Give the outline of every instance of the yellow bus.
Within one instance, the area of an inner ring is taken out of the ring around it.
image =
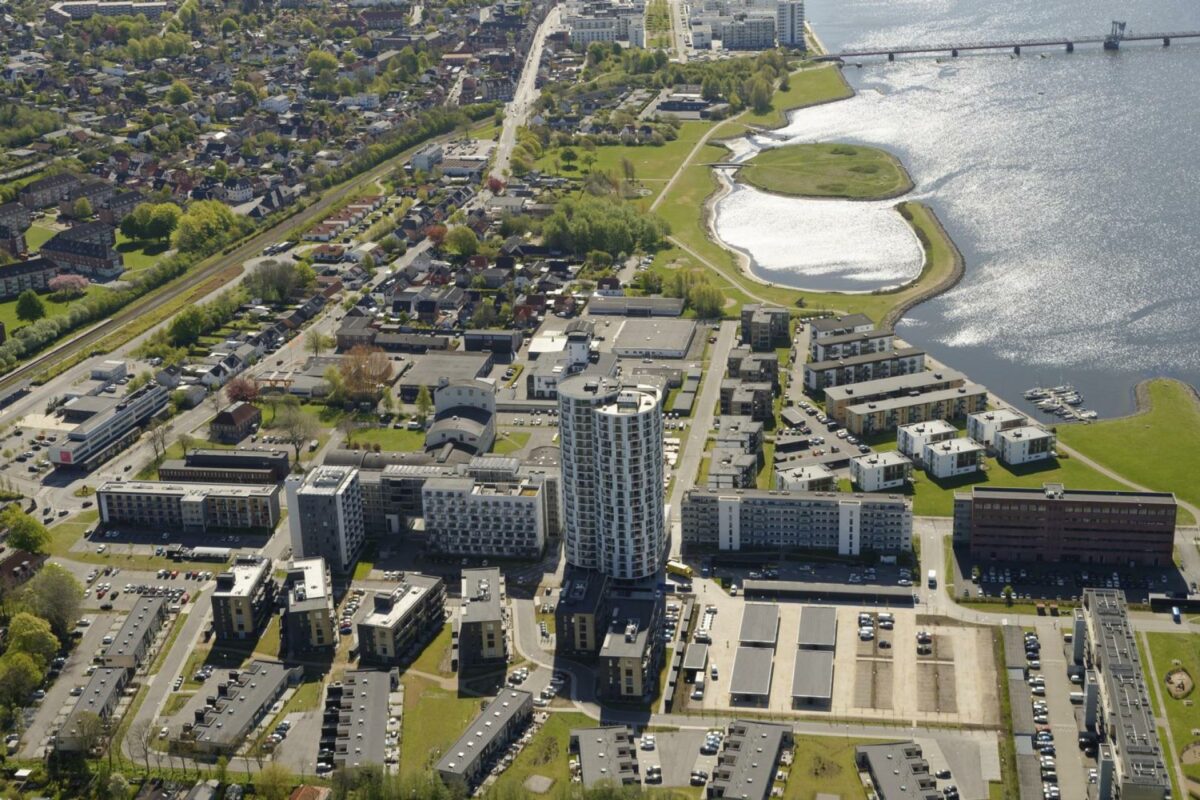
[[[669,560],[666,565],[667,572],[679,576],[689,578],[693,578],[693,569],[685,563],[679,561]]]

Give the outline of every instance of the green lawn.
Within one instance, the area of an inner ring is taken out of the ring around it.
[[[854,760],[855,747],[864,744],[877,743],[872,740],[815,736],[796,736],[795,741],[795,758],[789,773],[783,797],[787,800],[813,800],[819,793],[827,793],[845,800],[863,800],[866,794],[859,780]]]
[[[16,311],[17,298],[0,302],[0,322],[4,323],[10,337],[17,328],[22,327],[28,323],[17,318]],[[53,299],[51,294],[38,295],[44,304],[46,317],[55,317],[66,313],[72,303],[80,302],[77,300],[68,300],[61,302]],[[86,291],[83,299],[107,292],[110,290],[102,285],[91,284]]]
[[[391,451],[410,452],[423,450],[425,441],[425,430],[412,431],[407,429],[383,428],[371,428],[365,430],[355,431],[353,438],[354,443],[372,445],[378,444],[385,451]]]
[[[877,148],[839,144],[799,144],[765,150],[752,158],[738,173],[739,179],[766,191],[792,196],[837,197],[867,200],[880,200],[899,196],[911,190],[913,184],[904,168],[894,156]]]
[[[530,438],[530,432],[517,431],[515,432],[501,432],[497,437],[491,450],[492,454],[505,455],[519,451],[527,445]]]
[[[168,242],[148,241],[131,241],[118,231],[116,249],[122,256],[126,274],[147,268],[156,264],[169,248]]]
[[[456,692],[442,688],[432,681],[407,673],[403,678],[405,697],[402,724],[400,775],[402,779],[414,778],[427,774],[449,746],[465,731],[467,726],[478,714],[481,708],[479,698],[459,698]]]
[[[749,125],[768,128],[774,128],[787,125],[787,111],[850,97],[854,93],[843,77],[840,69],[832,65],[804,69],[791,74],[789,88],[784,91],[777,91],[772,99],[771,109],[761,114],[750,111],[737,120],[740,130]]]
[[[413,663],[411,668],[419,672],[446,677],[453,677],[454,673],[441,667],[444,661],[449,664],[446,655],[451,648],[452,642],[452,629],[450,624],[446,624],[436,638],[427,645],[420,655]]]
[[[1145,388],[1151,405],[1148,410],[1131,416],[1084,425],[1074,424],[1057,426],[1059,439],[1070,447],[1138,484],[1157,491],[1173,492],[1182,500],[1200,506],[1200,486],[1194,478],[1200,471],[1200,406],[1190,386],[1174,380],[1159,379],[1151,381]]]
[[[971,485],[988,485],[1007,488],[1040,488],[1045,482],[1061,483],[1072,488],[1104,490],[1118,490],[1126,487],[1076,460],[1061,457],[1048,468],[1012,470],[990,457],[986,459],[987,470],[950,481],[935,481],[922,471],[913,471],[913,514],[925,516],[951,516],[953,512],[953,495],[956,490],[968,490]]]
[[[26,232],[25,236],[27,247],[30,253],[36,253],[46,241],[53,237],[58,231],[45,225],[38,223],[34,223]]]
[[[1167,690],[1166,674],[1177,667],[1187,670],[1193,681],[1200,680],[1200,651],[1197,647],[1195,637],[1185,634],[1152,633],[1146,634],[1157,674],[1149,674],[1149,665],[1143,660],[1146,681],[1164,709],[1175,745],[1179,752],[1169,753],[1168,766],[1180,758],[1182,752],[1192,744],[1200,741],[1200,736],[1193,735],[1193,731],[1200,728],[1200,707],[1195,702],[1197,697],[1195,688],[1185,697],[1176,700]],[[1182,768],[1186,778],[1200,782],[1200,763],[1183,763]],[[1159,734],[1160,743],[1166,750],[1167,744],[1165,735]],[[1172,769],[1172,781],[1175,782],[1175,775]],[[1177,787],[1174,796],[1180,796]]]
[[[281,630],[278,615],[273,615],[267,627],[261,635],[254,649],[256,653],[278,658],[280,653],[281,639]]]

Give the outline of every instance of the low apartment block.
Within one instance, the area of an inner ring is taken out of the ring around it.
[[[912,513],[910,503],[902,496],[853,496],[836,493],[747,490],[728,492],[695,489],[685,493],[681,511],[684,548],[706,551],[801,550],[821,550],[847,555],[858,555],[865,551],[880,553],[902,553],[911,551]]]
[[[811,340],[820,341],[856,333],[862,333],[875,329],[875,323],[865,314],[857,313],[836,317],[825,317],[808,320],[807,324]]]
[[[57,233],[41,246],[40,254],[59,265],[64,270],[86,276],[96,281],[109,281],[120,277],[124,270],[122,255],[115,249],[116,239],[113,227],[103,223],[96,222],[78,225]]]
[[[331,648],[337,645],[337,636],[334,624],[334,602],[329,574],[322,558],[295,559],[289,564],[284,583],[285,605],[281,630],[281,651],[293,654]]]
[[[89,730],[85,715],[95,715],[101,722],[106,724],[113,720],[120,703],[123,692],[133,672],[125,667],[101,667],[94,671],[54,738],[54,749],[61,752],[82,753],[95,736],[95,732]]]
[[[866,354],[893,351],[895,335],[891,330],[872,329],[865,331],[849,333],[818,339],[810,339],[810,359],[815,362],[854,357]]]
[[[819,392],[834,386],[841,386],[920,372],[925,369],[925,352],[917,348],[908,347],[870,353],[849,358],[841,358],[809,362],[803,366],[803,377],[805,388],[811,392]]]
[[[499,568],[463,569],[461,583],[461,605],[454,621],[454,632],[457,667],[460,676],[503,667],[508,657],[506,614],[504,603],[504,579]]]
[[[922,461],[927,472],[931,477],[941,480],[945,480],[971,474],[981,470],[985,461],[986,447],[968,438],[954,438],[926,445]]]
[[[745,416],[757,421],[764,422],[772,418],[773,411],[774,387],[769,383],[752,383],[729,378],[722,380],[720,387],[720,414],[725,415]]]
[[[771,797],[775,775],[785,751],[791,750],[794,740],[791,725],[747,720],[734,720],[727,728],[708,789],[709,797],[726,798],[741,798],[745,800],[766,800]]]
[[[393,666],[408,663],[419,654],[422,648],[441,631],[445,621],[445,587],[440,578],[409,572],[403,574],[399,586],[389,592],[373,592],[370,610],[357,625],[358,646],[362,662]]]
[[[289,668],[280,662],[255,659],[245,668],[222,673],[216,685],[215,697],[211,703],[198,705],[196,699],[188,706],[192,711],[191,720],[183,724],[169,742],[172,750],[212,757],[233,755],[285,691],[290,682],[299,680],[302,674],[302,667]],[[198,693],[197,700],[204,699]]]
[[[1028,425],[1000,431],[995,437],[994,446],[997,458],[1001,463],[1012,466],[1048,460],[1056,457],[1056,434],[1038,425]]]
[[[1029,425],[1028,419],[1025,415],[1008,408],[986,410],[969,415],[967,419],[967,436],[984,445],[990,449],[995,447],[997,435],[1003,431],[1015,428],[1019,428]]]
[[[495,557],[535,559],[541,557],[545,545],[546,531],[544,485],[530,480],[517,483],[480,481],[470,477],[428,479],[422,486],[422,499],[428,548],[433,552],[457,556]]]
[[[782,490],[806,492],[832,492],[837,491],[837,475],[823,464],[804,464],[790,467],[777,467],[775,472],[776,480],[776,488]],[[748,484],[746,488],[754,488],[754,484]]]
[[[449,787],[455,787],[469,794],[485,777],[493,764],[507,751],[509,745],[523,733],[532,717],[533,707],[533,695],[525,691],[504,688],[470,724],[462,736],[449,747],[436,766],[439,777]]]
[[[46,258],[37,257],[27,260],[0,265],[0,299],[9,299],[17,297],[23,292],[29,290],[40,293],[49,291],[50,280],[65,272],[56,263]]]
[[[750,382],[769,383],[777,387],[779,383],[779,358],[776,352],[755,352],[746,344],[732,349],[727,359],[727,365],[729,376],[736,379]]]
[[[853,483],[859,491],[872,492],[902,490],[910,480],[913,466],[911,461],[902,454],[894,451],[867,454],[850,460],[850,472]]]
[[[163,622],[168,616],[166,598],[142,596],[137,601],[114,638],[112,643],[104,647],[100,654],[101,663],[106,667],[122,668],[134,671],[142,665],[157,635],[163,627]]]
[[[936,419],[949,420],[963,420],[970,414],[985,409],[987,404],[987,389],[977,384],[969,383],[959,387],[920,394],[916,396],[906,396],[848,406],[845,410],[845,427],[851,433],[861,436],[869,436],[892,431],[903,425]]]
[[[212,597],[213,625],[216,639],[220,642],[256,640],[266,628],[275,610],[277,599],[277,586],[273,578],[271,559],[258,556],[240,556],[230,568],[216,577],[216,586]]]
[[[389,723],[393,715],[392,694],[399,689],[399,673],[395,670],[348,670],[340,681],[327,686],[320,749],[332,751],[331,761],[336,767],[353,769],[370,765],[381,767],[387,763],[390,750],[395,751],[399,745],[388,745]]]
[[[827,415],[845,425],[846,409],[851,406],[903,397],[914,397],[924,393],[954,388],[966,384],[966,377],[961,373],[947,368],[935,371],[924,371],[849,385],[826,388],[825,393],[825,411]]]
[[[790,315],[787,309],[779,307],[754,304],[746,304],[741,308],[741,344],[749,345],[752,350],[762,352],[769,351],[779,347],[786,347],[791,344]]]
[[[938,419],[925,422],[914,423],[900,426],[897,430],[897,452],[908,457],[920,467],[923,463],[925,450],[928,445],[952,439],[958,436],[957,428],[945,420]]]
[[[662,639],[664,604],[661,596],[656,597],[654,592],[633,590],[612,598],[609,602],[610,614],[607,620],[607,629],[601,642],[596,665],[597,693],[601,698],[619,702],[636,702],[648,700],[658,689],[658,679],[664,652]]]
[[[630,727],[622,725],[570,730],[569,739],[569,752],[577,756],[579,765],[579,779],[585,789],[589,789],[612,782],[624,785],[640,785],[638,754],[638,746],[634,732]]]
[[[102,522],[106,525],[122,524],[168,531],[201,533],[213,530],[250,530],[273,531],[280,518],[279,486],[212,484],[179,484],[157,481],[110,481],[101,485],[97,492],[97,502]]]
[[[1006,488],[979,486],[954,494],[954,542],[966,545],[975,560],[1091,563],[1124,566],[1134,563],[1144,566],[1171,566],[1173,553],[1177,504],[1173,494],[1163,493],[1070,490],[1059,484],[1047,484],[1041,489]]]

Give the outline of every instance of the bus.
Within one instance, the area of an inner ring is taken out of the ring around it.
[[[667,572],[681,577],[689,578],[693,578],[693,569],[685,563],[679,561],[669,560],[666,565]]]

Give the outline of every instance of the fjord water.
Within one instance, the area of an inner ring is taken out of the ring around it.
[[[1057,49],[940,58],[863,59],[844,68],[857,97],[796,113],[785,131],[792,141],[847,141],[882,146],[902,158],[917,185],[910,197],[930,203],[965,256],[967,273],[957,288],[912,310],[897,328],[903,337],[1016,402],[1027,386],[1072,383],[1085,394],[1085,405],[1107,416],[1131,410],[1134,384],[1142,377],[1164,375],[1200,382],[1200,40],[1126,44],[1119,53],[1104,53],[1098,45],[1079,45],[1072,55]],[[807,15],[827,49],[1107,33],[1111,19],[1126,19],[1132,32],[1200,30],[1200,7],[1190,0],[1158,0],[1136,3],[1013,0],[1003,4],[969,0],[808,0]],[[820,289],[820,282],[793,267],[756,256],[756,272],[778,283]],[[907,249],[898,244],[880,256],[868,281],[906,270]],[[863,213],[842,230],[852,249],[871,233],[873,208],[864,203]],[[762,237],[770,242],[780,226],[779,197],[764,205]],[[804,225],[789,225],[794,251],[809,249]],[[825,249],[831,240],[827,229],[812,240]],[[753,217],[754,209],[738,206],[736,218]],[[722,206],[717,215],[717,228],[726,239]],[[815,202],[792,199],[796,209]]]

